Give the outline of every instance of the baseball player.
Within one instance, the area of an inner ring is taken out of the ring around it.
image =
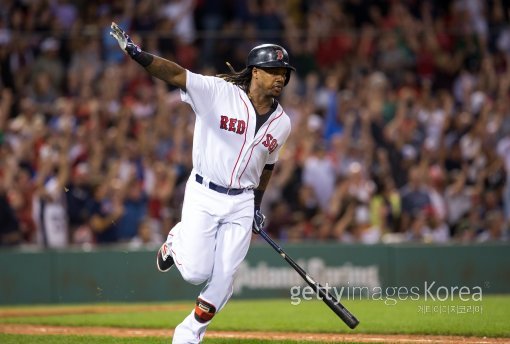
[[[290,64],[286,50],[279,45],[267,44],[256,46],[249,52],[246,68],[238,73],[231,68],[231,73],[214,76],[204,76],[185,69],[175,63],[141,50],[117,24],[111,23],[111,34],[130,57],[144,67],[149,74],[181,89],[181,99],[192,107],[196,115],[193,146],[193,168],[186,185],[181,220],[169,233],[167,239],[157,253],[157,268],[163,272],[167,271],[175,264],[185,281],[197,285],[206,282],[196,301],[196,307],[174,331],[173,343],[200,343],[213,316],[222,309],[232,294],[234,274],[248,251],[252,230],[256,233],[263,227],[265,219],[259,208],[280,150],[290,133],[290,120],[277,100],[294,69]]]

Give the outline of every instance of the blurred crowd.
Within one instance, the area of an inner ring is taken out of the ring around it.
[[[179,218],[184,186],[190,171],[194,117],[191,108],[180,101],[179,91],[151,77],[136,63],[128,59],[109,35],[110,22],[118,22],[143,49],[172,60],[193,71],[209,75],[227,72],[226,61],[240,71],[252,46],[272,41],[285,46],[296,69],[280,101],[294,125],[288,143],[284,146],[262,205],[268,220],[267,232],[282,241],[318,240],[368,244],[382,242],[480,242],[508,240],[510,219],[510,8],[509,0],[285,0],[2,0],[0,18],[0,246],[29,245],[52,247],[122,243],[132,246],[159,245]]]

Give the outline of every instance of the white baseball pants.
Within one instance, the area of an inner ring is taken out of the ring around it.
[[[206,185],[202,185],[196,182],[194,172],[187,182],[183,205],[181,222],[174,227],[168,235],[167,242],[170,246],[173,259],[184,280],[195,285],[207,282],[200,294],[199,298],[214,306],[218,313],[232,296],[234,275],[248,251],[252,232],[254,197],[252,191],[246,191],[238,195],[227,195],[209,189]],[[194,309],[175,330],[173,338],[173,344],[198,343],[202,340],[210,320],[204,323],[195,320]]]

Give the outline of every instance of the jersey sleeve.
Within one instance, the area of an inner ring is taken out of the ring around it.
[[[197,116],[200,116],[210,110],[215,106],[215,102],[224,90],[226,86],[226,82],[218,77],[201,75],[187,70],[186,73],[186,89],[181,91],[181,100],[189,104],[193,109]]]
[[[281,150],[288,138],[290,134],[291,128],[290,120],[286,115],[286,130],[282,142],[278,144],[277,148],[270,154],[269,155],[266,161],[266,165],[274,165],[278,160],[279,155]]]
[[[279,145],[275,151],[269,155],[269,156],[266,162],[266,165],[274,165],[278,160],[279,153],[283,145]]]

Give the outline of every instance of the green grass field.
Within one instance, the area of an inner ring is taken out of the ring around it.
[[[510,338],[510,296],[484,296],[482,301],[430,301],[399,301],[394,305],[385,305],[383,301],[373,300],[344,301],[344,305],[360,320],[360,324],[355,330],[351,330],[321,301],[308,301],[292,306],[289,300],[251,300],[247,301],[231,300],[224,310],[218,314],[209,328],[210,331],[236,331],[337,333],[392,334],[449,335],[481,337],[501,337]],[[164,304],[177,310],[155,310],[148,307],[162,304],[108,304],[108,308],[116,311],[73,313],[73,306],[0,307],[0,324],[24,324],[56,326],[93,326],[124,328],[173,329],[190,311],[194,302]],[[24,335],[0,333],[0,343],[168,343],[168,338],[126,338],[79,336]],[[295,341],[285,341],[208,339],[206,335],[206,343],[298,343]],[[66,315],[48,315],[36,313],[47,310],[57,311]],[[79,306],[93,309],[104,305]],[[17,311],[16,316],[7,316],[12,311]]]

